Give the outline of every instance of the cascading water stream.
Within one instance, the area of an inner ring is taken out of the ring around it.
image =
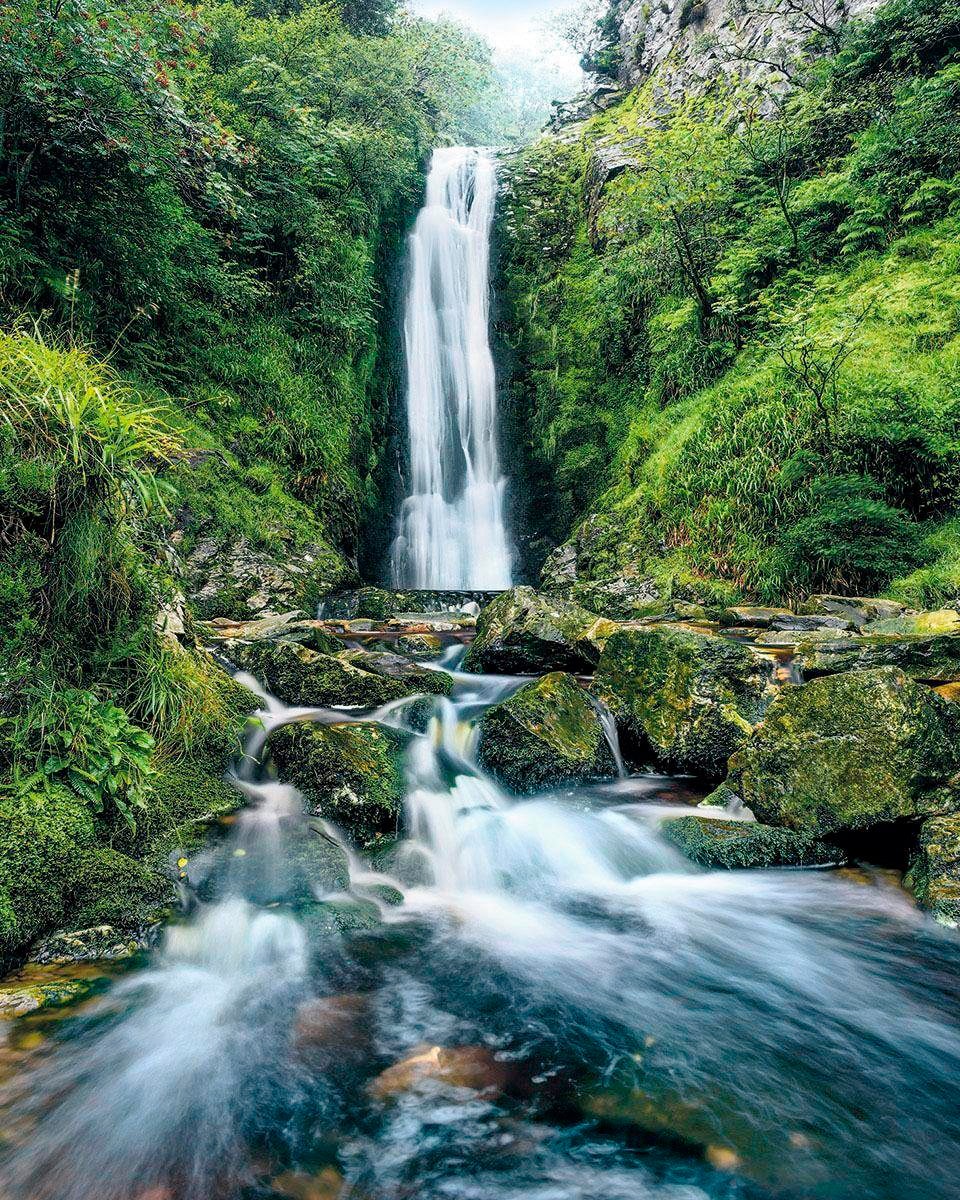
[[[505,479],[502,475],[498,447],[496,374],[489,339],[490,241],[496,196],[496,172],[492,158],[480,151],[463,147],[436,150],[427,185],[427,197],[410,240],[410,285],[406,303],[405,334],[410,479],[392,552],[392,575],[396,587],[420,589],[497,590],[511,586],[512,560],[504,513]]]

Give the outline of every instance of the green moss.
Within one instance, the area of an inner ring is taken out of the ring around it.
[[[278,730],[271,736],[269,746],[281,776],[300,790],[315,813],[341,827],[360,845],[372,842],[378,835],[395,832],[402,813],[405,790],[403,763],[404,738],[394,731],[373,725],[350,724],[337,726],[293,725]]]
[[[37,936],[59,925],[67,912],[71,881],[79,877],[94,848],[95,835],[93,818],[85,804],[67,789],[54,789],[44,793],[0,793],[0,960],[11,958]]]
[[[951,927],[960,926],[960,813],[926,820],[920,828],[917,849],[904,882],[913,892],[921,906],[932,913],[938,921]]]
[[[176,897],[170,881],[143,864],[119,852],[106,848],[99,848],[85,857],[71,889],[69,919],[77,929],[106,925],[122,929],[134,929],[160,921],[175,905]]]
[[[519,587],[503,593],[483,609],[478,622],[476,638],[466,660],[466,669],[508,673],[531,673],[545,671],[590,671],[597,664],[604,641],[617,629],[615,623],[590,612],[571,602],[542,595],[529,587]]]
[[[728,757],[745,744],[769,699],[770,663],[743,646],[722,638],[662,627],[621,631],[610,638],[600,659],[594,683],[596,694],[611,710],[623,730],[664,768],[719,778],[725,773]]]
[[[521,689],[507,700],[487,710],[479,726],[479,758],[482,765],[503,783],[521,794],[550,786],[614,774],[615,766],[612,753],[604,735],[597,712],[587,695],[572,676],[554,672]]]
[[[815,867],[840,864],[845,858],[844,852],[816,838],[758,823],[743,821],[731,821],[695,816],[666,820],[659,829],[663,837],[694,863],[711,870],[798,867]]]
[[[728,784],[760,820],[820,836],[865,830],[879,824],[951,812],[960,802],[957,775],[960,764],[960,716],[956,707],[894,667],[834,675],[782,691],[747,745],[731,760]]]

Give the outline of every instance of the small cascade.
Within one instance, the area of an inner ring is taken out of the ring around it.
[[[391,558],[394,587],[419,589],[502,590],[511,585],[512,559],[504,515],[506,482],[500,467],[497,421],[497,380],[489,338],[490,239],[496,196],[496,170],[491,156],[469,147],[436,150],[428,180],[426,200],[410,240],[411,280],[406,304],[405,333],[410,478]]]

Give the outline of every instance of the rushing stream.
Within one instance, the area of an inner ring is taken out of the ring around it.
[[[501,471],[498,446],[496,374],[489,339],[490,239],[497,189],[495,166],[490,156],[471,148],[451,148],[436,150],[428,180],[426,201],[410,240],[410,284],[406,302],[405,337],[410,478],[392,554],[392,572],[396,587],[421,589],[494,590],[510,587],[512,567],[504,514],[505,480]]]
[[[521,681],[457,674],[452,699],[437,699],[425,733],[421,707],[395,703],[375,717],[408,736],[406,837],[377,869],[351,852],[353,895],[382,898],[387,882],[404,894],[371,928],[319,936],[299,919],[304,839],[319,838],[296,793],[271,776],[259,733],[236,783],[251,803],[209,861],[193,918],[171,930],[153,962],[123,978],[28,1058],[4,1093],[6,1150],[0,1193],[8,1200],[333,1200],[446,1200],[695,1200],[743,1197],[956,1200],[959,1141],[956,1081],[960,1076],[960,954],[956,940],[928,922],[893,888],[853,884],[830,872],[700,873],[681,860],[656,833],[658,809],[643,776],[526,799],[509,797],[476,765],[475,719]],[[293,720],[352,721],[361,713],[292,712],[273,702],[263,716],[267,729]]]

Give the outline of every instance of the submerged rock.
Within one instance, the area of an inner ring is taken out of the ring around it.
[[[557,671],[526,686],[505,701],[488,709],[480,723],[479,760],[483,766],[501,782],[518,792],[529,792],[553,785],[615,774],[615,762],[594,704],[572,676]]]
[[[661,834],[687,858],[708,869],[739,869],[801,867],[817,867],[841,864],[847,856],[837,848],[812,836],[749,821],[722,820],[695,815],[665,820],[660,827]]]
[[[960,806],[960,710],[893,667],[826,677],[781,692],[744,748],[731,759],[728,785],[761,821],[821,836],[867,829],[879,823],[944,814]]]
[[[931,912],[937,921],[952,928],[960,927],[960,811],[946,816],[929,819],[921,826],[918,841],[918,848],[903,882],[911,889],[921,907]]]
[[[596,666],[606,639],[619,628],[615,623],[590,612],[569,601],[549,598],[528,587],[519,587],[504,593],[483,610],[478,622],[476,639],[465,662],[468,670],[512,674],[535,673],[546,671],[590,672]]]
[[[748,648],[728,640],[685,630],[661,628],[621,630],[608,640],[598,667],[593,687],[599,699],[611,710],[622,730],[643,750],[649,751],[662,769],[720,778],[724,775],[728,758],[747,741],[770,699],[772,663]]]
[[[402,812],[405,789],[402,757],[406,740],[400,734],[376,725],[359,723],[330,726],[314,725],[293,725],[277,730],[271,735],[269,746],[281,777],[299,789],[315,814],[340,826],[358,843],[366,844],[380,835],[394,832]]]
[[[437,1084],[474,1091],[486,1095],[497,1095],[508,1086],[512,1074],[509,1065],[497,1059],[493,1052],[481,1046],[447,1047],[427,1046],[415,1051],[407,1058],[388,1068],[373,1080],[369,1088],[371,1095],[378,1100],[388,1100],[426,1085]]]

